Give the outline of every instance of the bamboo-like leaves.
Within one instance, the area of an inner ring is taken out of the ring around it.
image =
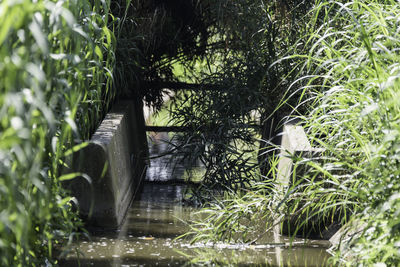
[[[11,1],[0,1],[0,92],[0,211],[0,266],[38,266],[44,264],[46,257],[48,262],[54,262],[52,251],[54,240],[75,236],[74,231],[81,225],[60,183],[65,180],[72,179],[78,175],[90,181],[86,174],[66,172],[68,157],[87,144],[75,140],[88,138],[107,109],[115,94],[112,85],[111,74],[114,68],[116,40],[113,31],[108,29],[109,23],[109,10],[110,0],[81,1],[30,0]]]

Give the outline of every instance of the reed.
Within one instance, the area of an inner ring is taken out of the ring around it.
[[[307,191],[313,194],[312,205],[302,211],[312,214],[333,214],[341,208],[341,216],[343,224],[350,219],[356,220],[361,234],[347,244],[340,257],[347,257],[351,264],[366,266],[377,264],[392,266],[398,265],[400,259],[396,245],[399,235],[397,227],[398,196],[399,188],[398,184],[399,172],[397,161],[398,156],[397,141],[399,137],[399,100],[399,55],[400,43],[399,26],[400,10],[397,1],[361,1],[322,3],[316,10],[331,9],[330,16],[326,18],[322,27],[310,39],[311,47],[306,64],[315,70],[311,73],[320,79],[310,81],[309,85],[316,85],[319,90],[314,90],[314,108],[304,117],[309,136],[315,146],[326,148],[324,159],[312,168],[324,170],[316,172],[324,177],[324,187],[317,183],[307,183]],[[328,182],[330,189],[324,192]]]
[[[83,145],[79,143],[89,137],[107,110],[115,94],[112,84],[112,73],[114,66],[115,34],[108,27],[115,23],[109,12],[110,1],[69,1],[31,0],[13,1],[4,0],[0,2],[0,93],[0,266],[40,266],[56,262],[54,249],[61,240],[73,240],[78,228],[82,225],[71,205],[73,199],[62,189],[60,182],[74,175],[61,173],[62,166],[66,164],[65,159],[74,151]]]

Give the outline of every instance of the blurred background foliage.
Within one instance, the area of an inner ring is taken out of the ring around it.
[[[183,160],[196,162],[200,159],[207,168],[203,183],[221,188],[236,189],[248,186],[253,180],[270,179],[265,175],[268,168],[267,157],[271,155],[271,144],[276,145],[280,140],[276,137],[286,114],[300,112],[292,108],[297,105],[298,99],[293,97],[283,102],[280,100],[286,95],[294,95],[299,87],[290,86],[291,81],[300,67],[296,58],[273,65],[272,63],[288,54],[295,47],[300,50],[303,46],[297,37],[302,36],[306,30],[308,12],[314,1],[265,1],[243,0],[239,1],[223,0],[211,1],[187,0],[161,1],[154,0],[132,2],[114,1],[112,5],[113,14],[118,17],[124,17],[124,22],[119,31],[116,54],[115,83],[124,97],[142,98],[150,105],[160,108],[162,104],[162,94],[168,88],[176,92],[172,109],[172,123],[190,130],[178,137],[182,146],[177,152],[184,154]],[[258,171],[261,163],[262,174]],[[195,87],[194,91],[185,90]],[[182,88],[186,91],[177,93]],[[126,9],[127,3],[131,8]]]

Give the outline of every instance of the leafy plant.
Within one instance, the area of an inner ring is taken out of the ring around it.
[[[37,266],[55,261],[54,248],[61,239],[68,238],[72,240],[81,224],[71,205],[72,198],[59,186],[61,181],[71,177],[61,172],[65,159],[82,145],[76,146],[76,139],[83,140],[89,137],[106,111],[115,94],[112,84],[112,72],[114,65],[115,35],[107,26],[113,25],[109,11],[109,1],[53,1],[47,0],[31,1],[27,0],[17,1],[0,1],[0,88],[0,259],[0,264],[6,266]]]
[[[304,232],[310,226],[320,233],[333,223],[355,227],[358,234],[340,246],[336,263],[351,266],[399,266],[399,228],[398,209],[399,190],[398,186],[399,92],[399,4],[395,1],[317,1],[311,12],[312,16],[304,34],[297,36],[291,51],[292,55],[282,56],[274,64],[278,66],[284,61],[295,62],[292,69],[298,73],[294,76],[285,76],[290,87],[299,89],[287,93],[280,104],[292,103],[293,114],[303,109],[297,117],[301,119],[313,146],[324,150],[315,158],[293,157],[295,167],[290,185],[281,192],[278,180],[267,181],[272,187],[270,192],[265,194],[249,193],[249,197],[237,197],[228,201],[221,207],[217,205],[209,211],[210,216],[205,225],[195,228],[196,238],[225,239],[223,224],[234,226],[241,218],[228,219],[248,204],[257,199],[269,205],[272,209],[257,208],[266,218],[270,215],[279,213],[285,215],[284,220],[291,219],[294,225],[294,233]],[[270,157],[269,177],[276,178],[276,161]]]
[[[398,106],[399,74],[398,67],[400,42],[398,29],[399,17],[399,7],[396,1],[353,1],[345,2],[325,3],[317,8],[330,9],[334,15],[326,19],[325,23],[310,41],[314,43],[308,57],[307,65],[316,66],[314,74],[320,78],[318,83],[310,82],[323,88],[320,92],[316,92],[315,106],[307,119],[307,128],[313,144],[326,149],[325,158],[318,168],[325,172],[332,191],[327,196],[334,199],[331,203],[342,205],[354,214],[353,219],[359,222],[357,226],[366,225],[356,230],[363,232],[359,238],[354,238],[343,253],[350,260],[364,266],[376,264],[399,265],[399,255],[395,245],[398,239],[396,208],[398,189],[396,185],[398,170],[396,141],[398,137]],[[315,203],[310,209],[317,211],[325,200],[316,198]],[[327,210],[321,210],[322,213],[333,212],[333,204]],[[319,185],[312,185],[310,191],[317,192]]]
[[[202,159],[207,170],[204,181],[209,185],[222,188],[236,189],[248,187],[252,182],[266,179],[267,168],[263,165],[269,152],[269,144],[276,143],[274,136],[278,131],[283,115],[290,112],[292,100],[281,105],[280,100],[287,92],[289,77],[294,75],[293,65],[297,64],[295,60],[277,65],[272,63],[288,53],[296,37],[306,30],[301,25],[310,5],[309,1],[290,1],[286,3],[259,1],[233,1],[225,0],[216,2],[212,10],[217,22],[210,27],[210,43],[220,44],[207,50],[202,62],[191,73],[200,86],[194,93],[181,95],[184,106],[176,108],[172,120],[190,130],[183,137],[183,142],[190,152],[189,157]],[[296,94],[296,88],[290,87],[290,94]],[[259,171],[261,166],[261,176]]]

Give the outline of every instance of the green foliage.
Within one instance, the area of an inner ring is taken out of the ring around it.
[[[115,16],[123,18],[123,23],[118,32],[119,43],[116,52],[116,62],[115,81],[124,96],[142,98],[150,105],[159,109],[162,104],[162,86],[158,82],[177,80],[173,75],[173,64],[177,61],[189,66],[193,60],[197,60],[199,56],[203,55],[208,46],[207,41],[209,37],[209,26],[216,22],[210,11],[216,1],[184,0],[173,0],[169,1],[147,0],[132,1],[118,0],[112,2],[112,12]]]
[[[226,200],[222,205],[216,204],[206,211],[210,214],[203,226],[200,221],[193,227],[196,239],[229,239],[223,224],[236,230],[242,217],[234,218],[233,214],[251,208],[254,200],[271,208],[259,207],[255,209],[263,213],[264,218],[273,218],[273,214],[285,215],[284,220],[291,220],[297,233],[309,228],[321,232],[334,223],[347,224],[359,233],[342,245],[337,257],[337,264],[364,266],[396,266],[400,264],[399,245],[400,241],[399,222],[399,146],[400,72],[399,64],[400,38],[399,33],[400,11],[398,1],[318,1],[310,13],[313,17],[305,27],[306,33],[298,35],[290,54],[281,58],[274,64],[278,66],[285,61],[292,62],[296,76],[284,76],[290,86],[301,90],[288,91],[281,104],[293,103],[294,114],[302,108],[301,118],[313,146],[324,150],[315,158],[293,157],[295,168],[289,187],[273,187],[273,182],[267,181],[266,185],[272,185],[271,190],[265,194],[255,187],[249,195]],[[276,158],[271,157],[268,177],[276,178]],[[244,213],[244,218],[255,211]]]
[[[225,193],[219,200],[215,200],[206,207],[202,209],[196,214],[195,219],[190,223],[191,230],[184,235],[191,236],[191,243],[200,242],[208,242],[217,243],[221,241],[226,242],[245,243],[252,244],[264,237],[267,232],[272,233],[274,210],[274,202],[264,196],[273,189],[273,183],[266,184],[261,183],[253,186],[252,190],[247,191],[240,194],[236,193]]]
[[[399,194],[398,141],[400,137],[399,126],[399,96],[400,82],[399,61],[400,37],[399,33],[400,9],[397,1],[354,1],[348,2],[323,3],[317,9],[332,9],[331,15],[317,32],[310,38],[311,47],[307,63],[310,68],[319,79],[310,81],[311,85],[316,85],[322,89],[316,92],[315,107],[306,119],[306,125],[314,146],[326,148],[323,161],[313,164],[324,171],[324,182],[329,184],[329,192],[325,193],[326,199],[315,196],[309,208],[310,212],[333,212],[334,205],[344,204],[345,208],[354,213],[353,219],[358,221],[357,226],[366,225],[358,230],[363,232],[361,237],[356,238],[348,245],[344,254],[359,265],[366,266],[380,263],[390,266],[398,266],[400,261],[398,246],[400,235],[398,230]],[[316,194],[322,191],[326,186],[308,184],[307,190]],[[331,206],[326,204],[329,199]]]
[[[279,121],[291,108],[291,101],[280,103],[285,94],[296,95],[296,88],[292,87],[288,90],[290,79],[298,68],[296,60],[286,61],[274,65],[273,63],[288,53],[297,37],[306,29],[302,24],[306,19],[310,1],[289,1],[285,3],[277,1],[256,1],[244,0],[238,1],[222,0],[213,2],[212,15],[218,21],[210,27],[209,48],[202,59],[207,64],[197,65],[191,78],[199,83],[201,88],[193,94],[181,95],[184,106],[176,108],[173,117],[174,121],[190,129],[183,138],[183,142],[191,153],[188,157],[199,158],[204,162],[207,170],[204,181],[210,185],[219,185],[223,188],[236,189],[247,187],[254,181],[266,179],[264,167],[260,178],[259,165],[264,159],[268,149],[264,144],[270,143]],[[263,139],[259,160],[257,160],[257,152],[260,135]],[[205,90],[211,87],[215,90]]]
[[[102,117],[114,95],[111,76],[114,64],[115,36],[108,26],[114,24],[109,19],[109,1],[56,1],[44,0],[34,1],[26,0],[16,1],[2,0],[0,6],[0,107],[0,266],[37,266],[54,261],[53,251],[59,240],[65,238],[72,239],[77,228],[81,225],[71,206],[72,199],[63,190],[60,185],[63,176],[61,170],[67,156],[76,149],[74,140],[88,138]]]

